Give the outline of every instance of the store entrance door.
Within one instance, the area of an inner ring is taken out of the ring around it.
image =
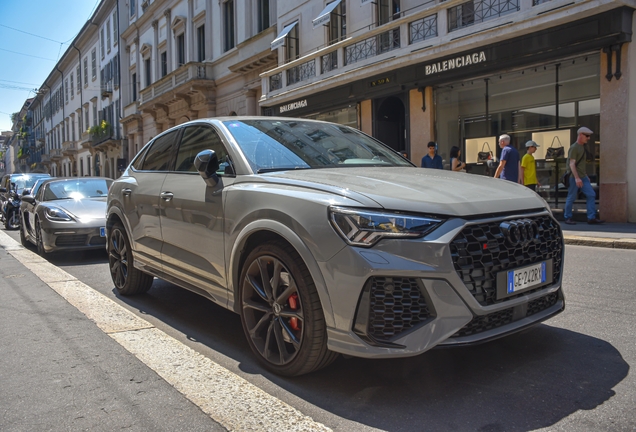
[[[399,152],[406,152],[405,128],[405,107],[403,102],[399,97],[392,96],[390,97],[376,100],[374,104],[376,108],[375,123],[375,137],[382,142]]]

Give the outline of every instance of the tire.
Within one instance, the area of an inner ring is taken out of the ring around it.
[[[124,227],[121,223],[117,223],[108,231],[108,250],[110,274],[116,289],[122,295],[126,296],[140,294],[147,292],[150,288],[153,282],[153,277],[139,270],[134,267],[134,259],[129,240]]]
[[[338,354],[327,349],[326,325],[321,304],[314,283],[306,266],[296,251],[284,242],[274,241],[256,247],[248,256],[241,270],[239,298],[241,302],[240,312],[242,325],[250,347],[261,363],[272,372],[285,376],[296,376],[308,373],[327,366],[337,358]],[[275,286],[271,286],[271,281],[276,281]]]
[[[17,228],[20,226],[19,219],[19,213],[16,209],[12,209],[14,210],[9,211],[6,218],[5,223],[5,228],[8,230],[12,230]]]
[[[39,219],[36,219],[35,230],[36,242],[37,252],[40,256],[44,257],[47,253],[45,249],[44,249],[42,232]]]
[[[30,247],[30,243],[28,240],[24,231],[26,229],[23,223],[21,223],[20,226],[20,241],[23,247],[28,248]]]

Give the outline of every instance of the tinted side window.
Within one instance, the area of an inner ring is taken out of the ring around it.
[[[177,156],[176,171],[187,172],[197,172],[193,163],[197,154],[202,151],[208,149],[214,150],[221,164],[219,173],[223,173],[228,162],[228,154],[217,132],[212,127],[200,125],[202,126],[191,126],[186,128],[183,135]]]
[[[144,156],[148,147],[147,146],[142,148],[142,149],[137,155],[134,159],[132,163],[132,167],[136,170],[141,170],[142,168],[143,163],[144,159]]]
[[[177,130],[164,135],[163,135],[155,140],[147,152],[143,163],[142,170],[159,171],[165,171],[170,169],[172,158],[172,149],[179,130]]]

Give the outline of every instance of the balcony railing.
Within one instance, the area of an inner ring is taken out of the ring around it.
[[[99,130],[90,134],[90,139],[93,146],[95,146],[107,141],[112,140],[116,140],[120,139],[118,131],[118,128],[114,128],[112,125],[108,125],[104,128],[99,128]]]
[[[414,21],[409,24],[409,28],[410,42],[411,44],[431,38],[437,37],[437,13]]]
[[[269,77],[270,81],[270,89],[273,90],[278,90],[282,88],[282,73],[278,73]]]
[[[449,31],[455,30],[478,23],[510,13],[515,12],[519,10],[519,0],[476,0],[463,3],[448,9],[448,25]]]
[[[287,84],[293,84],[302,81],[304,81],[316,75],[315,59],[309,61],[293,67],[287,70]]]
[[[201,63],[190,62],[167,75],[144,89],[140,91],[139,100],[141,105],[165,93],[172,91],[177,87],[191,80],[200,80],[211,79],[212,75],[211,70],[211,66]]]
[[[332,71],[338,67],[337,54],[337,50],[332,52],[321,56],[321,73],[326,73]]]
[[[388,31],[363,40],[347,46],[345,48],[345,65],[351,64],[375,56],[400,48],[400,28],[395,28]]]

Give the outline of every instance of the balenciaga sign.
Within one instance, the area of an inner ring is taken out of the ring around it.
[[[484,50],[477,53],[462,55],[446,60],[431,64],[425,66],[425,74],[429,75],[451,70],[487,61],[486,60],[486,56]]]
[[[285,112],[307,107],[308,104],[306,99],[290,103],[289,104],[280,106],[280,114],[285,113]]]

